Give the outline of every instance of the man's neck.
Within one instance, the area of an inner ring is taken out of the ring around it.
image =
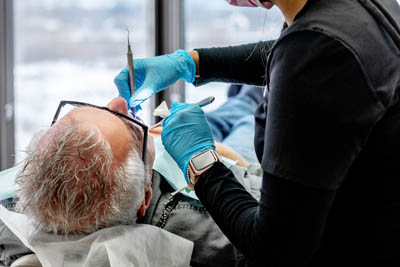
[[[284,16],[286,21],[289,26],[293,23],[293,21],[296,16],[305,5],[306,4],[308,0],[276,0],[272,2],[280,9]]]

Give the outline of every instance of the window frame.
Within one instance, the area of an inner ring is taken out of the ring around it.
[[[13,0],[4,0],[0,2],[0,58],[5,58],[0,64],[0,165],[0,170],[12,167],[15,163],[15,137],[14,114],[14,46],[14,11]],[[184,0],[155,0],[147,2],[146,6],[148,17],[147,21],[150,26],[148,27],[149,37],[153,45],[148,56],[155,56],[173,52],[178,49],[184,49],[185,38],[184,33]],[[164,91],[158,94],[152,99],[151,112],[165,99],[169,105],[172,101],[185,101],[185,84],[181,81],[175,85]]]
[[[14,44],[13,35],[14,37],[13,28],[13,0],[4,0],[0,2],[0,58],[4,60],[0,60],[0,145],[0,170],[2,170],[13,166],[15,162],[15,144],[14,121]]]

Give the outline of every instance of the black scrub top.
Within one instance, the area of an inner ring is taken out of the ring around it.
[[[196,193],[227,237],[245,254],[251,266],[278,266],[285,265],[304,266],[338,266],[346,264],[382,266],[400,266],[400,106],[399,101],[400,79],[400,49],[381,25],[357,0],[309,0],[290,26],[273,45],[269,42],[225,48],[198,49],[200,56],[200,78],[194,83],[198,85],[212,81],[235,82],[266,85],[264,103],[256,112],[255,148],[264,172],[260,202],[253,200],[222,164],[216,164],[201,176],[195,187]],[[395,0],[379,1],[385,10],[400,23],[400,8]]]

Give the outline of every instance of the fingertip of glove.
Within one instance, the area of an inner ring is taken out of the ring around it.
[[[123,84],[127,84],[128,78],[128,74],[124,72],[120,72],[114,79],[114,84],[119,85]]]
[[[116,85],[120,83],[121,81],[119,77],[119,75],[117,75],[114,79],[114,84]]]
[[[170,116],[166,117],[161,123],[161,124],[163,128],[163,132],[162,130],[161,136],[162,138],[168,134],[169,132],[169,131],[166,126],[168,123],[170,119]]]

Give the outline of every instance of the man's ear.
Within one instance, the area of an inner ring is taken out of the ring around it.
[[[141,217],[143,217],[145,214],[150,204],[150,203],[152,196],[152,190],[151,185],[149,186],[147,186],[145,194],[145,198],[144,198],[142,203],[138,211],[138,215]]]

